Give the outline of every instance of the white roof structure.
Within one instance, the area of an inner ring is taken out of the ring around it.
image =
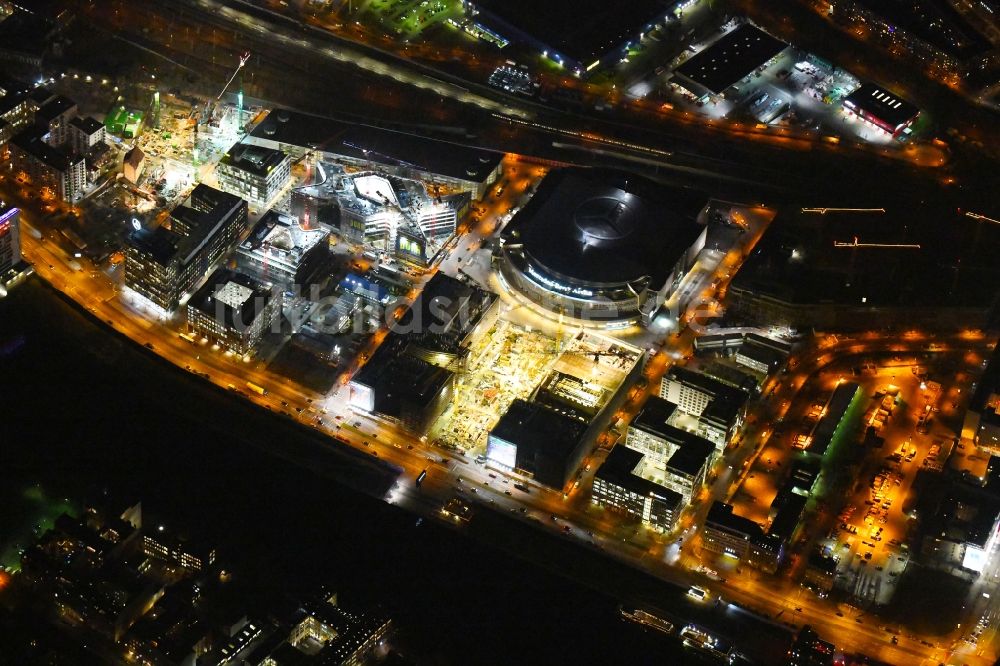
[[[235,310],[240,310],[243,306],[253,295],[253,290],[243,285],[231,281],[220,286],[216,291],[214,297],[229,307]]]

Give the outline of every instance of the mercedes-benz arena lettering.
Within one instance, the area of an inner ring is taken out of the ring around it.
[[[666,187],[622,170],[570,168],[549,172],[528,204],[514,216],[502,233],[498,268],[505,284],[549,313],[610,325],[626,322],[647,325],[692,265],[705,243],[706,227],[701,215],[708,199],[683,190]]]

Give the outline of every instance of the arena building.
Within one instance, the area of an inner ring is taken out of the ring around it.
[[[706,243],[706,227],[701,213],[708,201],[692,193],[665,187],[630,173],[616,170],[571,168],[554,170],[544,178],[531,200],[515,215],[502,233],[498,259],[500,276],[505,284],[548,312],[607,325],[640,322],[647,325],[685,275]]]

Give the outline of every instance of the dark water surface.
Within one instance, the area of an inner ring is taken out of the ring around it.
[[[46,496],[77,500],[101,487],[142,500],[147,520],[160,520],[219,547],[221,558],[262,593],[256,601],[264,608],[283,596],[295,596],[324,581],[338,589],[345,604],[378,602],[398,621],[404,652],[419,664],[686,664],[692,661],[673,641],[619,620],[618,601],[515,556],[512,549],[496,548],[427,520],[417,528],[415,517],[359,491],[377,492],[393,482],[392,470],[376,468],[366,455],[330,452],[330,444],[272,414],[259,410],[166,364],[97,323],[33,278],[0,303],[0,503],[17,508],[32,485],[39,483]],[[12,509],[0,526],[9,541],[19,512]]]

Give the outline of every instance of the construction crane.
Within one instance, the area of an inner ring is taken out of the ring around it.
[[[994,219],[981,214],[970,211],[968,211],[964,214],[968,217],[980,221],[992,222],[993,223],[1000,224],[1000,220]]]
[[[222,89],[216,98],[215,102],[218,102],[226,92],[235,79],[249,60],[252,52],[246,51],[239,58],[238,64]],[[203,122],[208,122],[211,118],[215,105],[212,100],[207,100],[203,115]],[[242,91],[241,89],[238,98],[239,105],[238,114],[238,123],[241,122],[242,108]]]

